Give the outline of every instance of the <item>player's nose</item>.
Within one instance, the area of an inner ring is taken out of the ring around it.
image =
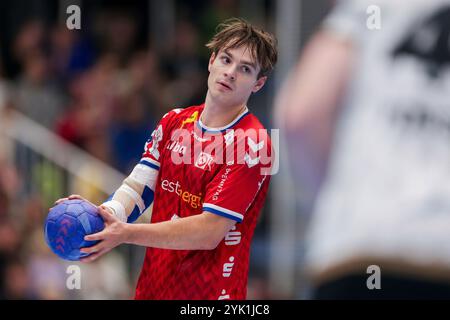
[[[232,81],[236,80],[236,68],[234,66],[230,66],[224,73],[225,78],[230,79],[228,80]]]

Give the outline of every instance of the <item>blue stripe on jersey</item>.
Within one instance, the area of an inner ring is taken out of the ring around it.
[[[154,169],[158,170],[160,169],[159,166],[156,165],[147,161],[143,160],[142,160],[138,163],[141,164],[142,164]]]
[[[207,211],[215,214],[221,216],[225,217],[238,222],[239,223],[243,222],[241,221],[243,220],[239,218],[224,212],[211,208],[207,207],[203,207],[203,211]]]

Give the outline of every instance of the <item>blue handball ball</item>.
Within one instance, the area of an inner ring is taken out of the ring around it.
[[[84,241],[85,235],[96,233],[104,229],[104,222],[96,207],[84,200],[75,199],[65,201],[52,208],[49,213],[45,222],[45,240],[53,252],[61,258],[67,260],[76,261],[90,254],[80,252],[80,248],[94,246],[98,241]]]

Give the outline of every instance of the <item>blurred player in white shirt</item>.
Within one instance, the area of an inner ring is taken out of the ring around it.
[[[450,298],[450,32],[450,1],[443,0],[423,1],[358,1],[340,1],[307,46],[298,64],[277,98],[276,117],[294,143],[298,141],[308,141],[310,156],[328,160],[324,176],[315,178],[324,180],[317,196],[307,239],[307,264],[315,290],[314,298]],[[381,268],[381,290],[369,290],[367,268],[373,264]],[[380,26],[371,29],[371,14],[378,10]],[[291,145],[291,160],[295,161],[297,153],[302,153],[302,145]]]

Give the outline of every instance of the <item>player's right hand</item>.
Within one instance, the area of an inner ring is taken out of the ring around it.
[[[89,203],[95,207],[97,208],[97,206],[84,198],[82,196],[75,194],[73,194],[65,198],[61,198],[55,201],[54,205],[56,206],[57,205],[63,202],[68,200],[72,200],[76,199],[83,200]],[[49,211],[51,209],[50,207]]]

